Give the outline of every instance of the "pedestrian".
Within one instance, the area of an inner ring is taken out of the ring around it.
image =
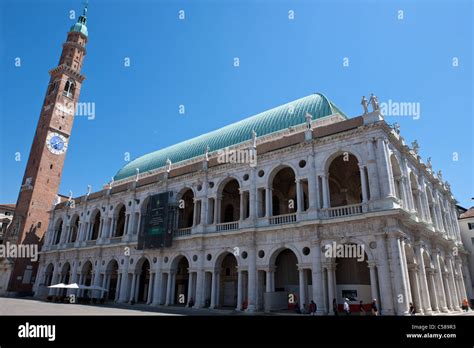
[[[312,300],[311,299],[310,308],[310,314],[314,316],[315,315],[316,315],[317,310],[317,306],[315,302]]]
[[[363,316],[365,315],[366,311],[363,304],[363,301],[360,301],[359,308],[360,315]]]
[[[194,306],[194,301],[192,297],[191,297],[188,303],[188,307],[191,308]]]
[[[467,312],[469,309],[469,304],[467,298],[464,298],[462,304],[462,309]]]
[[[345,311],[346,315],[349,315],[350,313],[350,307],[348,301],[349,303],[349,299],[347,298],[346,297],[343,305],[344,313]]]
[[[378,312],[377,301],[376,299],[373,299],[371,306],[372,315],[377,316],[378,316]]]
[[[410,302],[409,307],[409,312],[411,315],[415,315],[416,313],[416,309],[413,303]]]
[[[335,297],[333,300],[333,311],[335,316],[339,315],[338,314],[338,307],[337,302]]]

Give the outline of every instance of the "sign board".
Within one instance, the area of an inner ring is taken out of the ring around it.
[[[147,249],[154,249],[164,247],[170,247],[172,244],[172,240],[176,224],[176,207],[170,203],[170,197],[172,196],[172,192],[165,192],[150,197],[146,209],[146,213],[142,216],[137,248],[140,250]]]

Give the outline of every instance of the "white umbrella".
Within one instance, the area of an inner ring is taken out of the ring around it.
[[[60,283],[58,284],[53,285],[47,287],[49,288],[67,288],[67,286],[63,283]]]
[[[81,287],[76,283],[74,283],[72,284],[66,285],[65,287],[69,289],[77,289]]]

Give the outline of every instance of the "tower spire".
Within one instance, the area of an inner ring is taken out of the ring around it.
[[[88,0],[84,4],[83,14],[78,17],[77,23],[72,26],[70,30],[72,32],[79,32],[88,37],[87,22]]]

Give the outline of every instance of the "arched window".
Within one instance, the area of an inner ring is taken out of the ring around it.
[[[65,85],[63,95],[64,95],[69,98],[73,98],[75,90],[75,86],[74,81],[70,80],[68,80]]]
[[[56,245],[58,245],[59,244],[61,240],[61,236],[63,225],[63,221],[61,220],[57,223],[55,231],[55,239],[53,244]]]

